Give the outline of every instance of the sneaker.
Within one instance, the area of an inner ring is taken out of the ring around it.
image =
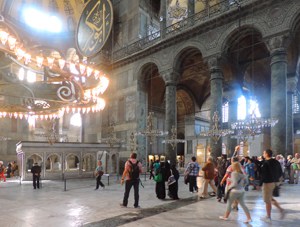
[[[229,219],[227,218],[226,218],[223,216],[219,216],[219,219],[225,220],[225,221]]]
[[[138,209],[142,208],[139,206],[134,206],[134,208]]]
[[[260,219],[265,222],[267,223],[271,223],[271,218],[269,217],[264,216],[266,217],[261,217]]]
[[[122,208],[127,208],[127,206],[126,206],[121,203],[120,206]]]
[[[214,192],[210,193],[210,196],[216,196],[216,194],[217,193]]]

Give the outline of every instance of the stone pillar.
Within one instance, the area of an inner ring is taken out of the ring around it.
[[[188,17],[189,17],[195,14],[195,0],[188,0]]]
[[[169,70],[162,73],[161,74],[164,79],[166,88],[165,98],[166,96],[165,125],[165,130],[169,132],[169,136],[170,135],[172,127],[173,126],[177,128],[177,113],[176,96],[177,82],[178,74],[172,70]],[[177,153],[176,155],[177,150],[172,148],[171,144],[166,144],[166,160],[170,160],[171,164],[176,164],[176,159]]]
[[[218,123],[219,121],[219,126],[221,129],[222,121],[222,107],[223,85],[223,74],[220,68],[220,58],[215,56],[214,57],[210,57],[208,60],[208,64],[211,78],[210,79],[210,87],[211,85],[210,95],[211,99],[210,114],[211,121],[210,122],[210,129],[212,129],[213,125],[214,124],[212,119],[213,119],[214,112],[217,111],[219,116]],[[222,138],[220,138],[216,143],[211,137],[210,142],[211,152],[211,156],[214,158],[221,156],[222,152]]]
[[[166,2],[168,1],[162,0],[164,1],[160,1],[160,32],[161,38],[164,38],[166,33],[166,28],[167,24],[166,22],[167,10],[167,6]]]
[[[286,155],[293,155],[294,153],[294,136],[293,117],[293,96],[297,86],[298,80],[298,76],[293,76],[295,77],[289,77],[287,80],[287,112],[286,131],[286,136],[287,146]]]
[[[279,37],[274,37],[268,40],[268,46],[270,51],[271,59],[271,64],[270,62],[271,70],[271,118],[274,118],[278,120],[278,122],[275,126],[271,128],[271,147],[274,155],[279,154],[285,155],[286,151],[286,116],[287,110],[286,106],[287,96],[286,92],[287,72],[287,59],[286,42],[286,37],[282,36],[277,36]]]
[[[137,124],[137,129],[136,127],[137,132],[143,131],[146,129],[146,125],[147,111],[148,113],[147,106],[147,96],[145,82],[143,81],[139,81],[137,91],[137,103],[136,107],[137,119],[136,118]],[[137,148],[137,153],[138,159],[143,163],[141,164],[146,165],[146,145],[147,147],[146,141],[146,137],[144,136],[138,135],[136,138],[138,143]]]

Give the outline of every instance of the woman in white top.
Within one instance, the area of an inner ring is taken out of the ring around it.
[[[243,172],[241,166],[239,162],[233,162],[232,165],[233,172],[231,174],[231,183],[229,189],[230,189],[229,196],[226,207],[226,210],[224,216],[220,216],[220,219],[227,220],[229,216],[231,211],[231,207],[232,203],[236,200],[239,202],[245,213],[247,217],[247,220],[243,223],[247,223],[251,222],[251,217],[248,209],[244,201],[244,192],[245,194],[244,187],[247,182],[247,178],[245,174]]]

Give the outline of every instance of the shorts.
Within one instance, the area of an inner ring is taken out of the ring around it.
[[[271,183],[263,183],[262,192],[263,190],[263,199],[265,203],[271,203],[272,201],[273,195],[273,191],[275,187],[275,183],[273,182]]]

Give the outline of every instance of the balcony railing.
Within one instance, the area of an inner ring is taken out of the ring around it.
[[[113,62],[120,60],[145,49],[159,42],[169,38],[174,37],[180,33],[188,29],[219,15],[223,14],[223,13],[235,8],[239,8],[237,4],[230,5],[229,0],[224,0],[214,5],[210,6],[203,10],[191,16],[176,23],[171,25],[163,30],[163,32],[159,31],[145,37],[125,47],[118,50],[114,51],[113,56]],[[247,4],[249,2],[253,2],[253,0],[239,0],[239,2],[242,6]],[[162,34],[166,34],[163,37]]]

